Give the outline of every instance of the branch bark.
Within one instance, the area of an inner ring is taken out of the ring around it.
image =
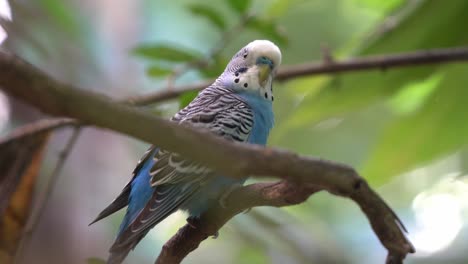
[[[389,259],[402,259],[409,253],[414,252],[414,248],[404,235],[402,224],[393,212],[386,204],[351,167],[334,162],[302,156],[283,150],[230,142],[214,136],[206,132],[189,127],[177,125],[101,95],[58,82],[16,56],[0,52],[0,84],[6,92],[38,108],[48,114],[73,118],[87,124],[109,129],[129,135],[178,153],[209,166],[231,177],[243,177],[247,175],[254,175],[259,177],[272,176],[303,185],[326,190],[335,194],[348,197],[357,202],[368,218],[374,231],[389,252]],[[228,216],[225,220],[216,220],[220,226],[231,217]],[[234,213],[240,209],[233,206]],[[237,160],[234,164],[229,160]]]
[[[233,217],[238,214],[253,207],[262,206],[268,206],[279,207],[297,204],[304,202],[310,195],[321,190],[321,189],[313,186],[299,185],[286,181],[281,181],[274,183],[259,183],[250,185],[234,190],[227,198],[225,208],[219,205],[211,209],[206,213],[195,223],[188,224],[183,227],[164,245],[162,250],[155,263],[157,264],[172,263],[179,263],[191,252],[197,248],[202,241],[211,236],[216,236],[219,229]]]
[[[322,190],[322,188],[311,184],[299,184],[285,180],[274,183],[259,183],[245,186],[234,191],[228,196],[227,200],[226,207],[218,206],[212,208],[200,217],[196,223],[192,222],[183,227],[168,241],[164,245],[161,252],[154,264],[173,263],[179,263],[191,252],[198,248],[199,244],[204,240],[211,236],[216,236],[219,229],[233,217],[238,214],[253,207],[264,206],[282,207],[299,204],[305,201],[313,194]],[[401,240],[404,236],[401,232],[399,236],[394,235],[399,232],[395,229],[391,230],[387,230],[388,227],[394,226],[395,221],[400,222],[394,214],[388,215],[391,210],[364,182],[362,185],[356,185],[354,194],[345,194],[341,193],[337,190],[328,190],[352,199],[357,202],[370,221],[372,227],[374,231],[379,237],[384,245],[389,251],[386,263],[391,264],[402,263],[407,253],[400,254],[402,248],[395,248],[394,245],[406,245],[404,251],[409,252],[414,252],[412,245],[405,239]]]

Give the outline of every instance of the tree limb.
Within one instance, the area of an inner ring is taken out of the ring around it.
[[[297,65],[286,66],[281,68],[276,77],[277,80],[284,81],[299,77],[314,75],[356,71],[386,69],[411,66],[432,64],[451,63],[463,61],[468,61],[468,48],[464,47],[455,47],[457,48],[438,49],[432,50],[411,52],[391,55],[375,56],[364,58],[351,59],[339,62],[333,60],[329,60],[322,62],[308,63]],[[176,98],[185,92],[198,91],[210,85],[214,80],[204,80],[198,82],[185,85],[181,85],[176,88],[167,87],[160,89],[161,91],[138,96],[133,96],[122,100],[119,102],[133,106],[142,106],[156,103]],[[50,120],[50,127],[43,127],[42,124],[38,126],[38,132],[31,128],[28,133],[40,132],[44,130],[50,130],[71,125],[79,125],[76,121],[71,119],[65,120]],[[57,126],[55,123],[61,123]]]
[[[199,220],[195,223],[187,224],[183,227],[168,241],[164,245],[161,252],[154,264],[173,263],[180,263],[188,254],[196,249],[202,241],[211,236],[216,236],[219,229],[233,217],[238,214],[253,207],[264,206],[280,207],[299,204],[308,199],[308,197],[317,192],[322,190],[322,188],[309,184],[299,184],[284,180],[274,183],[258,183],[242,187],[232,192],[227,199],[226,207],[217,205],[201,216]],[[356,186],[357,188],[354,193],[350,195],[345,195],[356,201],[364,212],[370,221],[375,233],[378,235],[385,247],[390,248],[386,264],[393,264],[402,262],[405,257],[406,253],[400,254],[402,248],[394,248],[395,245],[406,245],[405,252],[414,252],[411,243],[410,245],[401,232],[399,236],[393,236],[401,229],[385,230],[389,227],[394,226],[396,217],[388,215],[391,210],[380,197],[376,194],[366,185]]]
[[[328,60],[321,62],[315,62],[281,67],[275,79],[281,81],[286,81],[294,78],[315,75],[368,70],[383,70],[400,67],[405,67],[423,65],[449,63],[468,61],[468,47],[454,47],[452,48],[436,49],[411,52],[387,55],[372,56],[360,58],[356,58],[340,61]],[[162,92],[156,92],[144,95],[127,99],[135,104],[142,105],[149,104],[175,98],[186,92],[200,90],[211,84],[214,80],[205,80],[200,82],[191,84],[178,86],[177,88],[171,89],[162,88]]]
[[[124,104],[113,101],[107,97],[58,82],[16,56],[0,52],[0,84],[6,92],[30,104],[51,115],[64,116],[77,119],[86,124],[93,125],[123,133],[157,145],[165,149],[176,152],[219,171],[231,177],[245,177],[245,175],[255,175],[259,177],[272,176],[315,188],[323,189],[335,194],[348,197],[357,202],[368,218],[374,231],[388,251],[392,259],[396,256],[401,259],[415,250],[403,234],[401,224],[394,213],[377,194],[370,189],[365,181],[351,167],[330,161],[302,156],[283,150],[230,142],[200,130],[185,126],[181,126],[154,116]]]
[[[262,206],[270,206],[279,207],[297,204],[304,202],[309,196],[316,192],[320,191],[320,188],[309,186],[302,186],[285,181],[280,181],[275,183],[259,183],[246,186],[235,190],[228,196],[225,207],[218,205],[212,208],[206,213],[195,223],[188,224],[183,227],[168,241],[167,241],[155,263],[157,264],[170,263],[180,263],[189,253],[197,248],[201,242],[210,236],[215,236],[220,228],[233,217],[238,214],[253,207]]]

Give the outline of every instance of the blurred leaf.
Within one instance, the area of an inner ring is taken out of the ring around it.
[[[411,83],[403,87],[390,99],[389,104],[396,113],[404,114],[414,112],[423,105],[426,100],[437,87],[441,80],[441,75],[437,73],[433,73],[427,80],[419,81],[415,83]]]
[[[75,35],[78,33],[79,25],[74,17],[76,13],[74,9],[69,6],[67,6],[66,1],[56,0],[41,0],[40,2],[44,7],[47,12],[47,15],[55,19],[56,23],[73,35]]]
[[[87,264],[104,264],[107,262],[104,260],[99,258],[93,257],[91,258],[89,258],[86,260]]]
[[[394,94],[411,82],[423,81],[438,69],[437,65],[388,70],[384,72],[380,71],[372,71],[344,74],[330,80],[338,80],[337,83],[330,82],[319,89],[322,91],[312,93],[303,100],[298,110],[305,113],[300,119],[295,118],[290,122],[305,123],[315,122],[364,107],[386,98],[386,96]],[[413,14],[400,24],[400,26],[385,34],[362,52],[363,55],[374,54],[383,54],[393,52],[411,51],[417,49],[456,46],[468,43],[468,37],[457,25],[468,23],[468,18],[463,10],[468,9],[468,1],[454,0],[450,3],[459,2],[449,6],[437,1],[427,1]],[[432,15],[436,13],[444,23],[440,23],[434,20]]]
[[[254,17],[248,22],[247,27],[256,31],[277,42],[281,45],[287,45],[288,41],[288,39],[286,38],[284,30],[281,29],[275,22]]]
[[[183,94],[179,96],[179,105],[180,109],[181,109],[185,107],[198,95],[198,91],[192,91],[184,93]]]
[[[251,4],[251,0],[227,0],[232,9],[241,14],[245,13],[247,11]]]
[[[462,84],[468,83],[468,65],[450,65],[441,70],[443,76],[437,85],[436,90],[426,101],[421,110],[408,117],[401,118],[392,123],[382,136],[362,171],[365,176],[373,183],[381,184],[387,181],[389,177],[453,152],[459,150],[468,143],[468,122],[466,122],[468,107],[466,100],[468,96],[468,90]]]
[[[267,9],[265,13],[265,16],[270,19],[277,18],[284,16],[287,11],[288,11],[290,7],[299,3],[307,0],[277,0],[272,2]]]
[[[246,245],[242,247],[241,247],[240,251],[238,255],[238,258],[236,263],[270,263],[269,259],[267,256],[266,252],[263,250]]]
[[[194,14],[204,17],[207,19],[220,30],[224,30],[226,28],[226,24],[224,20],[224,19],[219,12],[211,7],[204,5],[198,4],[194,4],[189,6],[190,11]]]
[[[213,60],[213,61],[208,67],[200,69],[200,71],[203,75],[204,77],[209,78],[213,78],[219,76],[224,70],[229,61],[225,58],[221,56],[216,56]]]
[[[146,70],[146,74],[151,77],[163,77],[168,75],[171,74],[172,70],[167,68],[162,67],[157,65],[155,65],[148,67]]]
[[[191,50],[185,49],[187,48],[176,47],[173,45],[143,45],[134,49],[133,52],[135,55],[154,60],[161,60],[177,62],[186,62],[195,60],[201,56],[200,54]]]
[[[32,197],[37,177],[42,161],[42,155],[48,140],[49,133],[43,133],[31,136],[19,137],[14,137],[0,142],[0,169],[2,172],[0,178],[0,263],[12,263],[14,255],[30,212]]]
[[[335,77],[320,77],[329,79],[325,84],[314,87],[311,92],[302,99],[296,111],[279,126],[277,137],[286,139],[293,129],[298,130],[320,121],[332,118],[341,118],[361,109],[374,106],[378,103],[383,103],[390,97],[397,102],[403,98],[408,105],[403,106],[394,114],[415,114],[410,111],[419,111],[426,102],[440,85],[437,76],[441,76],[439,70],[449,66],[431,65],[403,68],[380,71],[381,70],[341,74]],[[453,0],[449,4],[438,1],[425,1],[412,13],[399,23],[397,27],[388,31],[361,51],[361,55],[384,54],[423,49],[447,47],[465,45],[468,41],[468,36],[459,25],[468,24],[468,17],[465,12],[468,8],[468,1],[460,0]],[[383,169],[378,172],[376,164],[383,164],[389,160],[376,158],[384,155],[378,155],[368,161],[375,164],[367,164],[366,177],[382,177],[382,182],[397,172],[401,172],[404,167],[408,168],[410,164],[400,165],[391,170]],[[421,155],[419,162],[416,156],[409,159],[414,165],[424,161],[428,161],[428,157],[436,157],[435,152],[430,155]],[[314,79],[318,77],[310,77],[303,80]],[[433,17],[437,13],[437,22]],[[460,85],[458,89],[465,89]],[[304,81],[304,86],[309,84]],[[459,85],[464,82],[460,80]],[[459,119],[460,123],[465,121]],[[396,109],[394,104],[392,109]]]
[[[391,10],[401,5],[404,0],[388,0],[384,1],[378,0],[353,0],[359,4],[365,5],[366,7],[374,9],[380,11],[384,11]]]

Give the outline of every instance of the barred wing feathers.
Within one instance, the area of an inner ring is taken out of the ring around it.
[[[151,182],[155,189],[153,195],[145,207],[134,220],[119,236],[110,250],[117,254],[126,248],[132,249],[138,242],[150,229],[179,208],[182,204],[188,200],[209,180],[214,176],[212,170],[198,163],[184,158],[178,154],[163,150],[159,150],[154,157],[155,162],[150,171],[152,177]],[[193,126],[205,128],[217,135],[230,140],[243,142],[247,141],[253,126],[253,113],[251,108],[237,96],[229,90],[224,88],[211,86],[202,91],[188,106],[180,111],[171,120],[181,124],[187,123]]]

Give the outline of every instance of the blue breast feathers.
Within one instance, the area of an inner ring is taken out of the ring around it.
[[[254,144],[265,145],[270,131],[274,124],[274,117],[271,100],[266,100],[258,95],[250,92],[245,91],[238,94],[252,109],[254,114],[254,118],[253,127],[251,133],[249,137],[248,142]]]

